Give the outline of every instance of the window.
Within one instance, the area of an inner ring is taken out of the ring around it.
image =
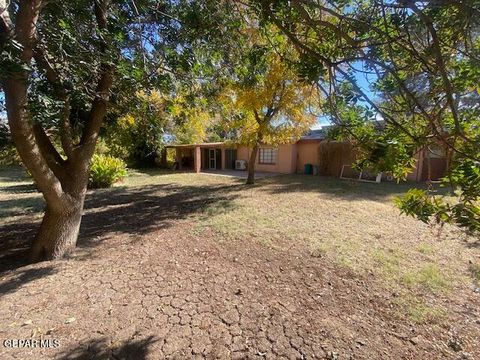
[[[276,162],[276,150],[272,148],[260,148],[259,151],[259,164],[275,164]]]

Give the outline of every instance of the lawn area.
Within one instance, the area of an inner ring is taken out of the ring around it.
[[[340,358],[390,359],[405,358],[480,358],[480,243],[449,226],[439,229],[401,215],[392,202],[393,198],[405,192],[410,185],[357,183],[331,178],[296,175],[285,175],[260,179],[254,187],[245,186],[242,180],[211,175],[157,171],[132,171],[126,180],[110,189],[89,192],[77,251],[70,259],[27,265],[22,260],[41,217],[42,199],[21,169],[13,167],[0,168],[0,338],[5,339],[40,337],[58,339],[61,345],[54,349],[0,349],[0,358],[142,358]]]

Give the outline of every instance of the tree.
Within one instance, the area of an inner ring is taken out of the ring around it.
[[[128,113],[115,119],[106,129],[105,140],[108,148],[108,152],[117,157],[124,159],[133,164],[139,166],[148,166],[154,165],[157,157],[165,142],[165,137],[172,128],[171,122],[167,113],[168,98],[159,91],[155,89],[147,93],[143,89],[135,94],[136,100],[132,105]]]
[[[113,80],[113,67],[107,56],[108,52],[108,41],[105,37],[108,28],[107,1],[97,1],[91,10],[95,21],[95,48],[98,55],[97,59],[96,86],[87,121],[79,143],[75,143],[68,119],[70,108],[70,97],[63,84],[55,64],[42,43],[43,39],[41,29],[47,19],[39,17],[49,5],[38,0],[11,3],[7,12],[5,1],[0,7],[0,46],[2,50],[2,67],[5,71],[2,75],[2,87],[4,92],[9,124],[14,141],[22,161],[31,173],[47,204],[43,221],[32,247],[32,258],[36,260],[44,258],[52,258],[63,254],[75,245],[79,229],[88,178],[89,161],[93,153],[102,121],[106,113],[106,109]],[[48,81],[61,107],[60,123],[62,147],[69,160],[64,159],[56,149],[40,123],[31,121],[33,117],[29,105],[29,88],[33,59],[36,59],[34,65]],[[11,59],[6,58],[7,54]]]
[[[302,81],[293,69],[288,66],[275,52],[266,55],[264,59],[250,67],[250,71],[256,68],[254,75],[247,73],[245,78],[233,83],[225,92],[224,97],[227,108],[231,110],[225,126],[227,131],[236,133],[235,142],[248,146],[252,150],[248,163],[248,171],[247,184],[254,184],[255,163],[259,148],[261,144],[277,145],[294,142],[316,122],[314,102],[319,101],[315,88]]]
[[[162,93],[154,89],[148,93],[142,90],[136,94],[136,101],[131,102],[130,110],[124,115],[118,117],[107,126],[104,136],[106,147],[106,151],[114,156],[124,159],[136,166],[153,166],[165,144],[170,141],[183,144],[200,143],[215,135],[214,130],[219,121],[214,112],[215,107],[212,105],[200,85],[193,89],[183,90],[178,86],[172,94]]]
[[[111,109],[119,115],[125,114],[132,94],[142,89],[168,89],[174,78],[186,80],[213,65],[211,61],[198,61],[203,49],[208,46],[217,48],[221,54],[229,43],[220,37],[218,28],[227,29],[235,24],[226,3],[215,1],[173,2],[165,0],[140,0],[129,2],[117,0],[84,0],[55,2],[40,0],[0,0],[0,85],[4,93],[9,125],[13,140],[23,163],[32,175],[46,202],[45,216],[32,245],[31,258],[35,260],[57,258],[73,250],[77,241],[88,180],[89,166],[104,119],[108,114],[107,105],[115,103]]]
[[[170,101],[168,108],[170,118],[172,123],[171,134],[176,143],[190,144],[203,142],[210,134],[211,127],[219,120],[214,117],[213,110],[208,98],[202,95],[203,90],[198,85],[196,87],[187,91],[183,90],[179,90]],[[195,89],[197,93],[194,95]]]
[[[455,205],[424,191],[414,191],[399,203],[404,212],[416,215],[425,222],[433,219],[455,223],[470,230],[480,231],[478,172],[480,156],[480,111],[478,99],[480,44],[478,40],[480,5],[476,0],[456,1],[417,1],[409,0],[387,1],[345,1],[339,2],[299,0],[284,2],[260,0],[250,2],[266,24],[273,24],[286,36],[299,54],[300,66],[310,78],[315,79],[320,89],[326,95],[332,120],[364,151],[365,160],[387,164],[398,178],[403,178],[413,164],[412,158],[417,149],[439,144],[450,152],[452,159],[449,175],[444,180],[445,184],[459,191]],[[371,132],[371,123],[380,118],[387,124],[383,133]],[[364,76],[369,87],[361,86],[357,80]],[[351,106],[359,108],[354,117],[347,110]]]

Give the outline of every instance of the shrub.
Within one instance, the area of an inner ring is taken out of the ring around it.
[[[0,165],[18,165],[21,161],[13,143],[10,132],[8,126],[4,123],[2,119],[0,119]]]
[[[95,154],[92,158],[90,170],[89,185],[90,188],[104,188],[111,187],[114,183],[119,181],[126,176],[127,172],[125,163],[121,159],[109,156],[103,155],[99,155]]]
[[[6,146],[2,148],[0,148],[0,165],[17,165],[21,164],[21,160],[17,152],[15,147],[13,145],[11,146]]]

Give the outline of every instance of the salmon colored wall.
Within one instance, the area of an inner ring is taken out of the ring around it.
[[[257,156],[256,163],[256,170],[266,172],[291,173],[303,173],[304,169],[304,165],[308,163],[319,166],[319,174],[322,175],[339,177],[343,164],[351,164],[355,159],[355,152],[350,143],[331,141],[313,141],[300,141],[294,144],[281,145],[277,147],[277,159],[276,164],[258,164],[259,156]],[[416,161],[414,170],[406,176],[408,181],[424,181],[428,179],[425,150],[420,150],[415,155]],[[446,158],[431,158],[431,166],[432,180],[442,177],[446,171],[447,163]],[[190,158],[191,162],[191,167],[199,171],[194,165],[194,158],[199,156],[193,148],[176,148],[176,162],[183,158]],[[237,149],[237,160],[244,160],[248,162],[250,153],[250,149],[244,146],[239,146]],[[225,154],[223,147],[213,146],[222,149],[222,168],[224,168]],[[264,148],[271,147],[265,145]]]
[[[298,143],[293,145],[292,146],[292,150],[291,167],[292,173],[294,173],[296,172],[298,157]]]
[[[240,160],[244,160],[248,162],[249,156],[249,150],[247,147],[243,146],[239,146],[237,149],[237,159]]]
[[[297,142],[297,149],[296,172],[299,173],[303,173],[305,164],[319,165],[319,154],[318,150],[319,146],[319,142],[315,141],[315,142],[309,141],[311,142]]]
[[[279,145],[277,148],[276,164],[259,164],[259,156],[257,155],[256,163],[255,168],[258,171],[267,172],[294,173],[296,169],[296,154],[297,150],[296,148],[296,144],[288,144],[284,145]],[[250,153],[250,149],[246,147],[242,146],[237,148],[237,159],[242,160],[248,161]],[[272,146],[265,145],[260,148],[269,148]]]
[[[423,151],[420,151],[415,154],[415,166],[414,170],[407,175],[407,180],[410,181],[420,181],[420,174],[422,173],[423,161]]]

